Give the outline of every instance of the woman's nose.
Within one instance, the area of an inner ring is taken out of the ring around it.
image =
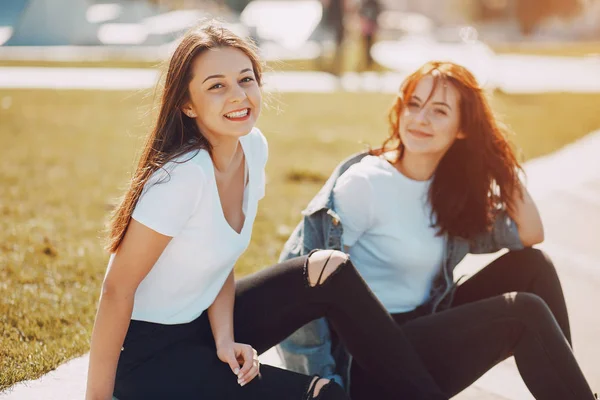
[[[241,102],[242,101],[247,97],[245,89],[239,85],[235,85],[232,89],[230,100],[233,103]]]
[[[426,123],[429,121],[429,111],[426,107],[422,107],[418,112],[415,117],[415,119],[417,122],[425,124]]]

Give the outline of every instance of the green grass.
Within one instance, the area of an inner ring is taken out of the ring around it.
[[[115,59],[97,60],[63,61],[49,60],[22,60],[0,59],[0,67],[29,67],[76,68],[80,67],[95,68],[160,68],[164,62],[160,60],[148,61],[121,58],[113,58]],[[267,69],[278,71],[314,71],[319,70],[323,67],[329,67],[333,54],[328,54],[323,57],[324,61],[324,66],[320,65],[319,60],[313,59],[282,60],[278,61],[267,62]],[[342,71],[356,71],[360,65],[360,61],[362,50],[360,42],[355,37],[350,37],[344,45],[344,53]],[[386,71],[386,68],[374,63],[372,71]]]
[[[559,56],[582,57],[600,54],[600,42],[595,42],[571,42],[567,43],[561,42],[551,42],[547,43],[533,42],[506,43],[502,44],[495,44],[491,46],[494,51],[500,54],[507,53],[529,55],[552,56]]]
[[[82,67],[93,68],[160,68],[164,62],[159,60],[151,61],[132,60],[124,59],[92,60],[70,61],[38,60],[4,60],[0,59],[0,67],[34,67],[67,68],[78,68]],[[267,69],[278,71],[313,71],[322,69],[317,59],[299,59],[297,60],[287,60],[268,62]],[[345,45],[344,62],[343,60],[342,71],[355,71],[359,65],[361,50],[360,45],[357,41],[349,40]],[[328,55],[323,59],[325,60],[324,67],[328,67],[333,55]],[[375,63],[372,70],[377,71],[385,71],[385,68]]]
[[[18,381],[38,377],[64,361],[87,351],[98,295],[108,256],[103,250],[103,222],[132,171],[141,140],[151,122],[149,102],[140,93],[118,92],[20,90],[0,90],[0,263],[0,391]],[[275,99],[273,107],[264,112],[258,124],[269,139],[271,152],[267,169],[268,179],[267,195],[261,203],[251,246],[237,265],[238,274],[243,275],[275,262],[282,245],[299,218],[300,212],[338,162],[347,155],[364,148],[363,142],[378,146],[386,135],[385,113],[391,101],[390,95],[368,93],[335,93],[331,94],[284,94]],[[494,97],[494,106],[517,133],[515,140],[527,159],[546,154],[600,127],[600,94],[498,95]]]
[[[56,61],[48,60],[0,60],[0,67],[39,67],[62,68],[161,68],[163,62],[159,60],[155,61],[149,61],[109,59],[109,60]],[[272,63],[268,63],[267,65],[277,70],[291,71],[300,70],[314,70],[316,65],[314,60],[291,60]]]
[[[564,56],[581,57],[600,54],[600,42],[551,43],[525,42],[515,43],[493,44],[491,49],[500,54],[512,53],[517,54],[525,54],[545,56]],[[0,67],[61,67],[116,68],[156,68],[161,66],[162,61],[148,61],[121,59],[101,60],[63,61],[31,60],[0,60]],[[300,59],[266,63],[269,68],[278,71],[312,71],[319,70],[320,66],[316,59]],[[358,40],[349,39],[345,46],[345,54],[342,69],[346,71],[356,71],[359,63],[361,49]],[[373,71],[386,71],[386,68],[375,63]],[[329,55],[325,60],[331,60]]]
[[[68,68],[159,68],[162,61],[139,61],[114,59],[100,60],[63,61],[45,60],[11,60],[4,59],[0,61],[0,67],[35,67]]]
[[[163,62],[159,61],[138,61],[116,60],[88,61],[55,61],[33,60],[0,60],[0,67],[33,67],[56,68],[156,68],[161,68]],[[300,59],[298,60],[290,60],[271,62],[267,63],[267,70],[282,71],[316,71],[321,69],[317,60],[309,59]],[[357,57],[350,55],[344,60],[343,71],[354,71],[357,64]],[[371,70],[378,71],[387,71],[384,67],[377,65]]]

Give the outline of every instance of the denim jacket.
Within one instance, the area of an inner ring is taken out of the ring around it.
[[[332,345],[329,328],[326,319],[322,318],[311,322],[298,330],[280,344],[277,349],[287,369],[310,375],[316,374],[333,380],[345,387],[349,388],[349,376],[350,356],[342,345]],[[361,161],[369,152],[364,152],[354,155],[344,161],[337,167],[324,185],[302,213],[303,217],[285,244],[280,257],[280,261],[307,254],[314,249],[329,249],[342,250],[342,242],[343,222],[336,213],[333,201],[333,192],[337,179],[352,165]],[[511,250],[523,249],[523,245],[520,240],[516,225],[504,210],[498,210],[492,229],[471,240],[446,235],[442,268],[432,284],[428,301],[422,307],[429,314],[448,308],[452,301],[457,282],[454,281],[453,272],[458,263],[469,253],[477,254],[492,253],[504,248]]]

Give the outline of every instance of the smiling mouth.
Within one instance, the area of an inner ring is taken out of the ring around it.
[[[413,130],[409,129],[408,132],[415,136],[423,138],[428,138],[434,136],[431,134],[425,133],[421,131]]]
[[[228,113],[224,115],[227,119],[234,120],[242,120],[246,118],[250,115],[250,111],[249,107],[244,109],[238,110]]]

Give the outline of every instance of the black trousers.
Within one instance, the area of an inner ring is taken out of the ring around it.
[[[234,312],[235,341],[252,345],[259,353],[264,352],[310,321],[325,316],[333,325],[346,346],[363,368],[373,373],[377,386],[397,391],[397,398],[416,400],[449,399],[438,388],[400,328],[369,289],[349,260],[344,263],[321,284],[313,287],[308,284],[306,266],[308,256],[296,258],[258,272],[237,282]],[[268,399],[284,400],[305,399],[311,377],[268,366],[262,366],[260,375],[242,388],[237,383],[237,379],[228,366],[217,358],[208,318],[205,313],[191,323],[176,325],[164,325],[132,320],[123,345],[116,374],[115,395],[119,400],[138,399]],[[334,382],[322,388],[319,399],[347,399],[344,391]]]
[[[536,399],[551,400],[578,400],[594,398],[572,353],[569,320],[562,290],[555,268],[547,256],[539,250],[529,248],[519,251],[509,252],[493,262],[458,287],[450,309],[430,315],[421,315],[417,312],[392,315],[403,330],[439,387],[449,396],[453,396],[466,388],[495,365],[510,356],[514,356],[520,373],[526,385]],[[398,394],[372,384],[372,374],[355,361],[351,369],[351,397],[356,400],[367,399],[398,399]]]

